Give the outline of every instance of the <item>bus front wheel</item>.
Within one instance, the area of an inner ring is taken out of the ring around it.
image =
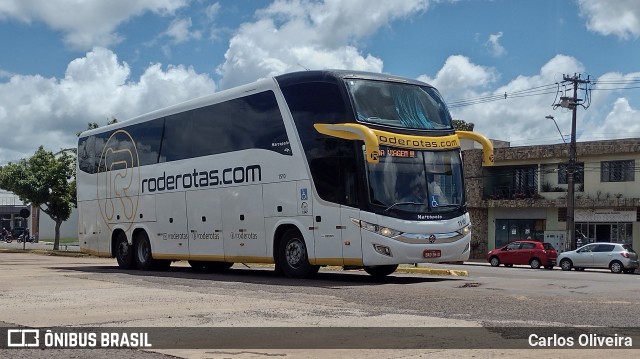
[[[309,263],[307,251],[305,243],[299,231],[295,229],[289,229],[284,234],[279,244],[278,253],[278,267],[287,277],[296,278],[301,278],[310,277],[316,274],[320,267]]]
[[[379,278],[387,276],[395,272],[398,266],[399,265],[379,265],[377,266],[365,266],[364,268],[365,272],[366,272],[373,277]]]

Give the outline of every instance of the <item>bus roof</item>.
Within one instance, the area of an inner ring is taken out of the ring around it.
[[[337,82],[338,79],[363,79],[383,81],[389,81],[407,83],[416,85],[433,87],[431,85],[417,80],[392,75],[388,74],[347,70],[312,70],[306,71],[294,72],[275,76],[276,81],[281,85],[288,85],[301,82],[318,81],[322,81]]]
[[[299,83],[319,81],[337,83],[344,79],[362,79],[399,82],[423,86],[432,86],[420,81],[386,74],[369,72],[345,70],[310,70],[289,73],[259,80],[255,82],[224,90],[159,109],[113,124],[82,132],[79,137],[82,138],[90,135],[144,121],[181,112],[238,97],[241,94],[274,88],[274,81],[281,86],[291,85]]]

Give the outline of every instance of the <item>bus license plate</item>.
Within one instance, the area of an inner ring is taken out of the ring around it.
[[[441,257],[441,251],[439,250],[424,250],[423,255],[424,258],[437,258]]]

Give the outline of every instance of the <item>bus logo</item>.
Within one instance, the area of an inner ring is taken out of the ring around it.
[[[123,130],[116,130],[108,139],[100,156],[97,180],[98,191],[97,196],[100,212],[107,226],[112,230],[112,224],[129,222],[127,230],[132,226],[134,217],[137,212],[140,174],[138,153],[135,142],[129,133]]]

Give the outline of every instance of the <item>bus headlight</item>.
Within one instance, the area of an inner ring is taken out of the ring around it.
[[[358,220],[352,219],[352,222],[361,228],[366,230],[389,238],[393,238],[403,233],[397,230],[387,227],[381,226],[367,222],[362,220]]]
[[[471,233],[471,225],[468,225],[464,227],[457,231],[455,231],[461,235],[465,236]]]

